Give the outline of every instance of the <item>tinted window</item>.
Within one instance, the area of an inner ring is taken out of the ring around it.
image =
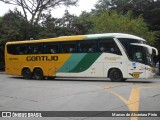
[[[15,45],[7,45],[7,50],[9,54],[17,55],[32,54],[42,54],[43,52],[43,48],[42,44],[19,44]]]
[[[63,53],[76,53],[77,51],[77,47],[75,46],[77,46],[76,42],[63,42],[65,43],[61,43],[60,52]]]
[[[144,57],[143,54],[143,48],[139,46],[132,46],[131,49],[132,54],[131,57],[132,60],[137,62],[144,63],[145,63]]]
[[[118,39],[121,43],[125,49],[127,53],[129,56],[130,59],[132,56],[131,48],[131,44],[129,43],[143,43],[143,41],[135,39],[125,38],[118,38]]]
[[[28,49],[26,44],[22,44],[24,45],[17,45],[17,50],[18,54],[22,54],[20,55],[27,54],[28,53]]]
[[[19,50],[18,45],[7,45],[7,52],[10,54],[18,55],[19,54]]]
[[[57,43],[45,43],[44,46],[44,53],[46,54],[50,54],[59,53],[59,44]]]
[[[118,39],[127,51],[128,50],[130,49],[130,43],[142,43],[140,40],[127,38],[118,38]]]
[[[100,52],[104,52],[116,54],[121,55],[121,53],[117,45],[113,39],[107,39],[103,40],[100,40],[99,43],[99,47],[98,51]]]
[[[82,53],[89,53],[96,52],[96,41],[80,41],[78,44],[79,52]]]
[[[26,54],[43,54],[43,44],[41,43],[38,44],[38,43],[34,44],[28,44],[27,46],[28,50]]]

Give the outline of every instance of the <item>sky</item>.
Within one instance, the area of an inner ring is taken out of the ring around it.
[[[82,11],[85,11],[90,12],[91,10],[92,9],[93,9],[95,4],[96,4],[98,0],[79,0],[79,2],[76,8],[75,6],[74,6],[67,8],[67,11],[68,9],[70,13],[73,14],[77,15],[77,16],[81,14]],[[10,10],[8,9],[13,10],[14,10],[15,6],[16,8],[17,6],[6,4],[2,2],[0,2],[0,16],[2,16]],[[59,18],[63,16],[65,10],[66,10],[66,7],[62,6],[58,7],[57,7],[52,10],[52,12],[51,12],[53,17]],[[18,10],[21,10],[20,6],[19,8],[18,6]]]

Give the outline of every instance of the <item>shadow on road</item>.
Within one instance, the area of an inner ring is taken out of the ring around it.
[[[52,82],[56,81],[60,81],[58,82],[65,81],[71,81],[78,82],[76,81],[81,82],[103,82],[107,83],[105,82],[112,83],[141,83],[139,84],[143,83],[148,84],[146,83],[150,84],[148,83],[154,83],[154,81],[147,79],[135,79],[137,80],[130,79],[126,80],[128,81],[122,82],[111,82],[109,78],[61,78],[57,77],[59,78],[52,77],[48,77],[43,80],[35,80],[34,78],[32,79],[25,79],[22,77],[12,77],[14,76],[10,77],[10,78],[18,80],[26,80],[30,81],[28,80],[33,81],[54,81]]]

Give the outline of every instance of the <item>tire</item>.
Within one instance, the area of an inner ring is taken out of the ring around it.
[[[124,82],[128,79],[125,78],[124,77],[122,81]]]
[[[24,68],[22,71],[22,76],[26,79],[31,79],[32,77],[32,73],[29,68]]]
[[[33,75],[36,80],[40,80],[44,79],[43,71],[39,68],[36,68],[33,73]]]
[[[124,80],[122,74],[122,72],[118,69],[112,69],[109,74],[109,76],[112,82],[122,82]]]

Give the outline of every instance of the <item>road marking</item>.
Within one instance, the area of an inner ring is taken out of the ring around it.
[[[137,88],[160,88],[160,85],[151,85],[153,86],[146,85],[142,85],[139,87]]]
[[[140,90],[139,88],[133,88],[130,95],[129,100],[126,100],[125,98],[118,94],[112,91],[109,92],[116,96],[119,97],[128,107],[130,112],[131,111],[139,111],[139,104]],[[138,120],[138,117],[131,117],[131,120]]]
[[[133,87],[131,91],[129,99],[127,100],[122,96],[119,94],[113,91],[111,91],[112,86],[107,86],[105,87],[107,90],[108,91],[112,94],[116,96],[128,106],[130,112],[131,111],[139,111],[139,103],[140,99],[139,101],[140,97],[140,90],[143,88],[160,88],[160,86],[155,86],[157,85],[153,86],[147,86],[143,85],[141,86],[133,88],[135,87]],[[131,120],[138,120],[138,117],[131,117]]]

